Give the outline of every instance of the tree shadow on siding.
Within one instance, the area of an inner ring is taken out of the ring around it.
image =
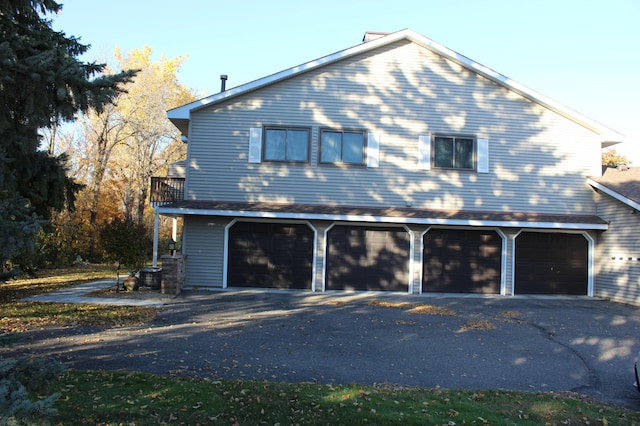
[[[375,52],[366,53],[289,79],[247,96],[246,103],[260,105],[250,126],[268,124],[312,126],[311,165],[263,163],[238,180],[238,187],[250,201],[264,201],[313,204],[368,205],[454,210],[511,211],[540,211],[592,214],[591,195],[584,185],[584,176],[589,173],[580,157],[593,148],[593,160],[597,161],[600,149],[583,140],[594,136],[585,129],[508,90],[454,63],[420,49],[413,58],[400,52],[414,47],[410,44],[400,42],[386,49],[391,59],[381,65]],[[490,173],[444,169],[418,170],[418,137],[429,133],[478,136],[489,139]],[[319,132],[321,128],[361,129],[380,134],[380,168],[319,164]],[[572,131],[579,135],[572,139],[566,134]],[[240,151],[246,151],[246,138]]]

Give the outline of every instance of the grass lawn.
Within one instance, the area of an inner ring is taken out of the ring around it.
[[[135,425],[180,424],[253,425],[257,424],[304,425],[308,424],[345,425],[368,424],[385,425],[396,424],[433,425],[627,425],[640,424],[640,414],[613,407],[599,406],[573,395],[565,394],[515,392],[490,390],[484,391],[385,388],[353,385],[328,385],[305,383],[296,384],[243,381],[210,381],[149,375],[136,373],[95,371],[68,371],[56,386],[61,397],[56,404],[59,414],[51,420],[64,424],[128,424]]]
[[[122,307],[82,304],[70,304],[27,302],[21,302],[23,298],[38,294],[46,293],[87,282],[107,278],[113,278],[115,283],[115,267],[103,265],[89,265],[80,267],[56,270],[48,270],[40,271],[37,278],[24,278],[0,283],[0,331],[9,332],[18,332],[48,325],[81,325],[103,327],[110,327],[136,325],[144,324],[156,317],[159,308],[143,307]]]
[[[59,393],[55,406],[57,414],[47,419],[53,424],[145,425],[168,424],[202,425],[307,424],[347,425],[360,424],[471,425],[640,425],[640,413],[604,404],[570,393],[542,393],[493,390],[477,391],[361,386],[352,384],[334,385],[307,383],[280,383],[245,381],[216,381],[115,371],[88,371],[66,370],[43,391],[44,395]],[[19,339],[22,331],[51,324],[62,325],[76,324],[103,327],[142,324],[153,319],[158,312],[157,308],[131,308],[27,302],[18,302],[21,298],[93,279],[113,277],[113,270],[93,267],[44,273],[37,279],[24,279],[0,283],[0,336],[10,333]],[[5,420],[0,412],[0,425]]]

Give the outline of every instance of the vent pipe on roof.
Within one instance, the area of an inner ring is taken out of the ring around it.
[[[224,74],[222,75],[220,75],[221,85],[221,92],[224,92],[226,89],[226,81],[228,78],[228,76]]]

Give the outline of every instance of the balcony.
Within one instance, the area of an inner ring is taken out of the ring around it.
[[[151,177],[151,188],[150,201],[152,206],[160,206],[184,200],[184,188],[185,178],[158,177]]]

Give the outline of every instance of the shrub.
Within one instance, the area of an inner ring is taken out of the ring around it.
[[[118,272],[121,266],[127,267],[129,272],[137,272],[146,264],[146,252],[148,244],[146,227],[142,224],[136,224],[130,221],[116,219],[109,223],[105,224],[100,231],[100,237],[101,247],[105,252],[107,260],[118,264]]]
[[[16,359],[6,359],[0,358],[0,414],[0,425],[22,425],[40,423],[43,417],[52,415],[56,412],[53,406],[58,397],[58,393],[44,397],[40,397],[46,394],[52,381],[57,378],[63,369],[62,363],[46,358],[28,358],[24,357]],[[34,395],[37,399],[30,399]]]

